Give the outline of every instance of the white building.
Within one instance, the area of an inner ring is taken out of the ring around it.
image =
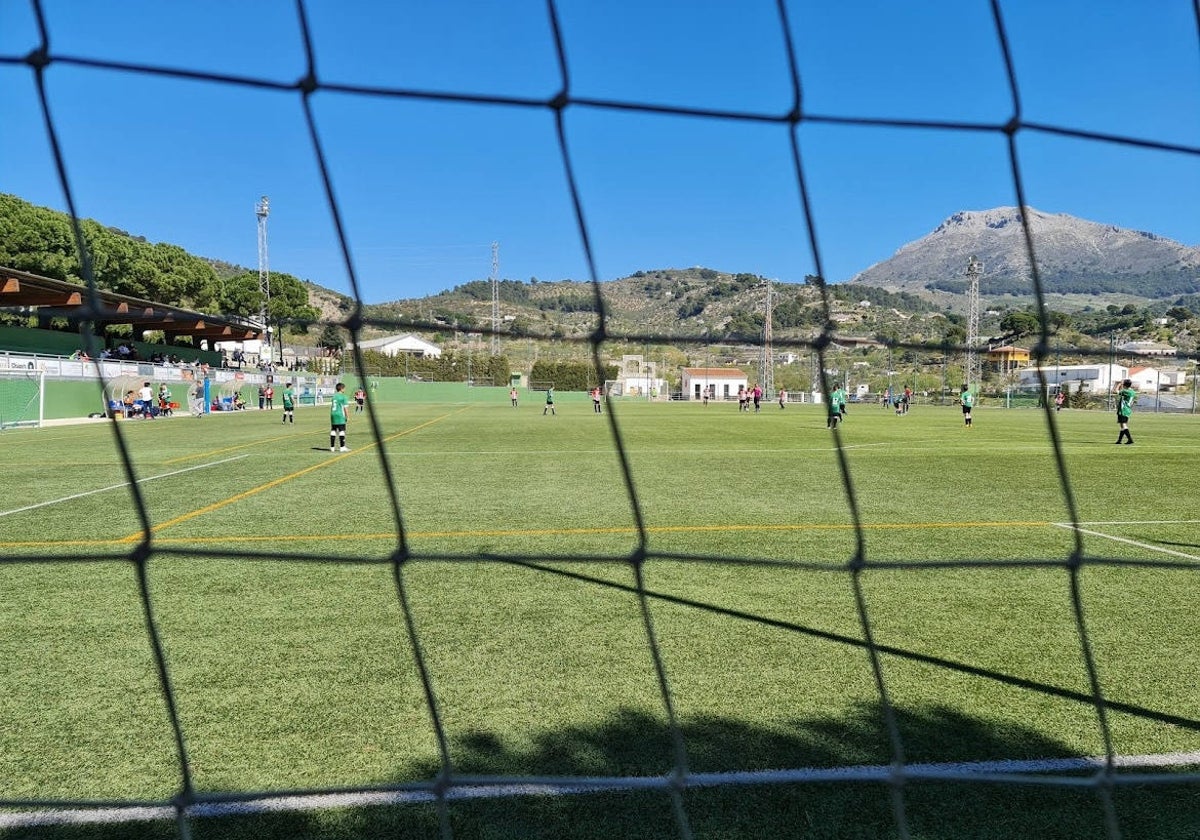
[[[619,379],[605,383],[606,393],[611,396],[636,396],[654,398],[667,396],[666,383],[657,373],[657,362],[645,362],[641,355],[623,355],[619,370]]]
[[[682,398],[686,400],[702,400],[704,389],[710,388],[710,399],[727,400],[736,398],[739,386],[743,388],[749,388],[749,378],[743,370],[733,368],[684,367],[682,371]]]
[[[1187,376],[1185,371],[1178,369],[1155,368],[1148,366],[1135,366],[1130,368],[1128,376],[1133,382],[1134,387],[1143,393],[1152,393],[1176,390],[1186,385]]]
[[[1158,342],[1146,340],[1136,340],[1117,345],[1116,350],[1126,353],[1136,353],[1141,355],[1174,356],[1179,352],[1174,347]]]
[[[360,342],[358,347],[363,350],[372,350],[390,356],[395,356],[406,354],[430,358],[436,358],[442,356],[442,349],[436,345],[412,334],[405,334],[392,336]]]
[[[1020,369],[1018,373],[1018,386],[1037,387],[1039,370],[1044,374],[1045,380],[1052,390],[1059,386],[1072,392],[1081,390],[1096,393],[1108,393],[1119,383],[1129,376],[1129,369],[1121,365],[1104,363],[1098,364],[1050,366],[1040,368],[1032,367]]]

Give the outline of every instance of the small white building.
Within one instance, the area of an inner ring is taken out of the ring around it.
[[[406,354],[430,358],[436,358],[442,356],[442,349],[436,345],[412,334],[405,334],[392,336],[360,342],[358,347],[363,350],[372,350],[392,357]]]
[[[710,389],[710,398],[717,400],[735,399],[739,388],[749,388],[749,378],[743,370],[732,368],[685,367],[682,371],[682,398],[686,400],[701,400],[705,389]]]
[[[657,363],[644,361],[643,356],[631,354],[623,356],[619,369],[619,379],[605,383],[606,393],[611,396],[636,396],[652,398],[666,397],[666,382],[657,375]]]
[[[1121,365],[1104,363],[1100,364],[1049,366],[1040,368],[1032,367],[1020,369],[1018,373],[1018,386],[1037,387],[1039,370],[1043,373],[1046,382],[1053,391],[1056,387],[1073,392],[1081,390],[1096,393],[1108,393],[1119,383],[1129,376],[1129,369]]]
[[[1144,393],[1167,392],[1181,388],[1186,385],[1187,373],[1179,369],[1157,368],[1146,366],[1135,366],[1130,368],[1128,376],[1133,382],[1135,388]]]

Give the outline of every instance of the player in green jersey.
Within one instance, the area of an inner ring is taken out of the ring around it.
[[[294,425],[294,408],[295,402],[294,383],[288,382],[282,395],[283,417],[282,423],[286,423],[290,422]]]
[[[340,451],[349,452],[346,442],[347,409],[349,404],[349,398],[345,393],[345,383],[338,382],[335,388],[335,392],[331,399],[330,414],[330,452],[336,451],[340,440]]]
[[[1116,444],[1124,443],[1132,446],[1133,440],[1128,428],[1128,424],[1138,393],[1133,389],[1131,379],[1125,379],[1122,383],[1122,388],[1117,394],[1117,419],[1120,429]]]
[[[846,396],[843,390],[839,387],[830,393],[829,398],[827,428],[831,429],[835,429],[843,417],[845,409]]]
[[[974,396],[970,391],[968,385],[963,384],[959,398],[966,427],[971,427],[972,423],[972,410],[974,403]]]

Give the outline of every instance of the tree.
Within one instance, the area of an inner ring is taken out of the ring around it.
[[[1005,333],[1015,337],[1037,333],[1041,327],[1037,317],[1030,312],[1011,312],[1003,317],[1000,322],[1000,327]]]
[[[332,352],[340,352],[345,346],[345,342],[343,338],[341,330],[336,326],[332,324],[327,324],[323,329],[317,342],[317,346]]]
[[[1166,317],[1181,323],[1191,319],[1194,315],[1187,307],[1181,306],[1176,306],[1167,310],[1165,314]]]

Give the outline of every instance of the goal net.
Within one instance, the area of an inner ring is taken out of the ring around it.
[[[44,373],[40,370],[0,370],[0,430],[20,426],[40,427],[44,419]]]
[[[1193,520],[1110,539],[1080,512],[1073,475],[1101,456],[1069,446],[1051,405],[1035,408],[1037,470],[1004,471],[1022,449],[978,423],[948,443],[902,436],[899,417],[878,440],[853,439],[874,417],[853,406],[841,426],[806,406],[734,416],[731,405],[656,404],[630,379],[628,399],[598,407],[567,395],[555,416],[504,399],[420,408],[400,428],[384,425],[384,397],[350,420],[350,452],[326,450],[324,434],[252,414],[91,429],[37,503],[16,498],[0,511],[0,685],[23,689],[22,701],[0,697],[0,836],[128,836],[126,824],[161,820],[145,836],[204,837],[815,837],[958,838],[1194,836],[1200,787],[1194,611],[1134,638],[1127,595],[1153,612],[1168,589],[1194,603],[1200,560]],[[932,86],[957,91],[959,113],[897,117],[887,84],[906,76],[922,4],[879,4],[854,16],[900,15],[867,40],[852,20],[836,39],[819,33],[839,3],[677,4],[657,38],[636,37],[660,4],[472,4],[457,25],[484,18],[498,25],[469,39],[450,23],[445,48],[507,43],[510,8],[532,15],[547,70],[514,94],[505,74],[527,55],[507,48],[492,74],[429,76],[392,41],[437,4],[376,4],[356,19],[353,4],[244,4],[230,33],[271,8],[258,49],[186,51],[210,43],[176,23],[169,38],[58,37],[89,4],[33,3],[26,27],[6,26],[0,51],[6,97],[24,81],[30,105],[4,131],[39,133],[81,248],[97,194],[97,156],[76,109],[101,98],[107,123],[136,126],[158,104],[198,90],[196,121],[237,125],[254,106],[271,140],[221,146],[210,169],[192,159],[206,144],[178,125],[171,171],[260,172],[264,147],[296,159],[295,202],[324,202],[336,274],[349,288],[320,323],[348,331],[358,371],[365,339],[412,330],[433,334],[500,321],[477,288],[471,312],[373,307],[361,292],[353,244],[377,210],[350,204],[374,193],[481,229],[506,226],[509,202],[544,202],[539,240],[575,239],[593,295],[539,299],[534,305],[575,319],[556,333],[523,317],[480,332],[516,344],[546,341],[591,360],[608,397],[620,395],[602,361],[651,344],[673,365],[728,332],[738,343],[759,328],[758,313],[720,314],[737,282],[696,301],[658,277],[642,281],[683,317],[710,304],[714,319],[690,335],[658,335],[658,324],[605,320],[602,241],[629,236],[651,254],[655,235],[626,217],[639,204],[672,221],[681,207],[702,205],[748,240],[775,227],[792,231],[790,263],[820,303],[813,331],[759,339],[731,368],[789,349],[810,356],[820,384],[813,401],[829,404],[849,363],[845,327],[866,323],[867,307],[838,321],[823,268],[839,237],[818,235],[838,218],[813,197],[862,180],[878,195],[888,184],[858,165],[870,151],[884,155],[888,175],[950,157],[955,141],[986,143],[990,157],[959,161],[968,176],[985,166],[1002,174],[1002,195],[1030,207],[1020,141],[1045,157],[1065,142],[1182,157],[1193,183],[1200,145],[1154,134],[1200,112],[1200,102],[1163,96],[1171,118],[1109,134],[1093,128],[1110,110],[1110,94],[1073,97],[1061,120],[1031,118],[1003,9],[1019,9],[1025,30],[1056,3],[941,3],[929,15],[973,8],[973,27],[952,33],[957,58],[930,71]],[[385,168],[402,170],[413,187],[439,175],[423,154],[441,145],[481,168],[474,190],[436,207],[373,183]],[[901,62],[856,99],[838,87],[805,86],[812,64],[897,43]],[[1167,3],[1124,4],[1160,21],[1155,36],[1120,44],[1114,57],[1184,40],[1192,60],[1177,72],[1194,88],[1200,12]],[[615,69],[628,57],[664,53],[671,38],[684,48],[657,79],[717,73],[678,104],[640,90],[655,79]],[[0,373],[0,427],[42,422],[42,377]],[[480,193],[511,161],[492,157],[492,137],[528,130],[518,163],[539,160],[538,180]],[[896,353],[975,356],[958,330],[900,341],[863,326]],[[790,440],[762,448],[761,428],[807,419],[802,448],[826,459],[811,470],[787,469]],[[696,22],[720,8],[760,23],[756,36],[728,43]],[[1168,668],[1108,675],[1098,645],[1118,659],[1173,645]],[[1036,258],[1029,261],[1039,363],[1047,362],[1052,327]],[[1033,486],[1026,517],[980,521],[953,505],[1009,503]],[[1129,459],[1089,510],[1123,510],[1142,489],[1128,480]],[[857,152],[854,166],[834,166],[804,143],[831,131]],[[1153,575],[1125,593],[1089,601],[1088,586],[1111,572]],[[628,163],[648,124],[672,130],[638,175]],[[84,676],[50,653],[60,633],[80,631]],[[919,536],[905,536],[913,496],[940,489]],[[593,191],[624,175],[629,196],[591,217]],[[672,424],[708,417],[718,431],[698,449]],[[1055,586],[1029,620],[1005,623],[1047,576]],[[915,478],[944,449],[963,453],[950,473]],[[1122,744],[1162,728],[1167,748],[1132,754]],[[986,81],[956,63],[986,50],[996,64]],[[947,179],[946,203],[979,201],[965,178]],[[660,185],[647,178],[678,158],[698,169]],[[355,106],[404,112],[405,124],[371,123]],[[1050,794],[1059,798],[1044,833],[1025,829]],[[751,163],[742,178],[711,175],[718,157]],[[191,452],[161,441],[181,427],[204,440]],[[884,213],[899,230],[913,219],[902,195]],[[1008,227],[1031,258],[1037,244],[1025,220]],[[1031,47],[1056,59],[1029,72],[1058,77],[1070,57]],[[287,651],[264,663],[250,644],[267,637]],[[1001,464],[983,481],[974,455],[984,446]],[[438,439],[438,430],[471,415],[488,422]],[[592,7],[603,12],[571,31],[559,18]],[[328,704],[322,689],[348,678],[354,692]],[[24,469],[35,453],[9,446],[7,469]],[[139,725],[156,757],[123,745]],[[988,715],[970,713],[980,693],[1001,694]],[[188,195],[189,184],[153,183],[152,195]],[[710,161],[691,142],[704,131],[719,144]],[[878,477],[900,459],[913,474],[888,483]],[[325,51],[341,38],[351,44],[334,70]],[[106,22],[125,23],[119,5],[94,4]],[[1018,548],[995,549],[997,534],[1026,533]],[[303,233],[290,244],[307,257],[321,251]],[[757,504],[731,522],[728,511],[752,493]],[[101,274],[83,252],[79,261],[88,285]],[[115,537],[93,534],[114,521],[131,523]],[[47,769],[46,744],[71,758]],[[92,469],[95,497],[72,481]],[[316,385],[300,402],[335,400]],[[1073,172],[1099,189],[1107,173]],[[691,265],[687,248],[660,259]],[[391,29],[371,18],[399,9]],[[181,493],[167,482],[201,474]],[[87,97],[62,90],[83,78]],[[95,622],[80,628],[79,599]],[[1102,82],[1118,90],[1118,66]]]

